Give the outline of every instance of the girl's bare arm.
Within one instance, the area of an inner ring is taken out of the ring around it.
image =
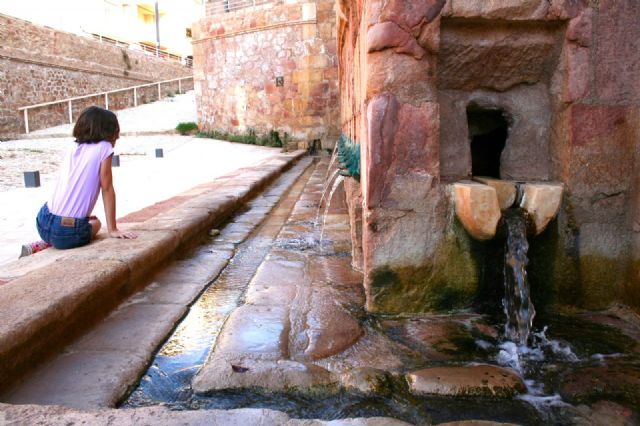
[[[113,185],[112,174],[111,156],[110,156],[101,163],[100,172],[100,183],[106,219],[108,232],[111,237],[120,238],[135,238],[138,236],[134,233],[128,232],[123,233],[117,229],[116,216],[116,197]]]

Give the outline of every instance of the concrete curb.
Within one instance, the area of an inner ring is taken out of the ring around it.
[[[135,229],[140,237],[136,240],[101,239],[85,247],[76,249],[48,265],[31,271],[0,286],[0,392],[7,390],[21,375],[71,341],[105,316],[123,300],[144,285],[153,271],[170,260],[176,250],[188,245],[204,231],[223,222],[235,211],[304,155],[304,150],[279,154],[252,167],[240,169],[213,182],[198,186],[182,194],[185,201],[165,211],[149,211],[145,220],[127,224],[126,229]]]

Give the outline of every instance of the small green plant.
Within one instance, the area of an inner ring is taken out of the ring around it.
[[[198,126],[197,123],[193,122],[181,122],[176,126],[176,130],[179,134],[184,135],[192,134],[196,132],[198,130]]]

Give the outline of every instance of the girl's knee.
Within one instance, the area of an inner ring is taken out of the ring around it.
[[[92,227],[92,238],[96,238],[95,237],[101,228],[101,224],[100,220],[96,217],[91,217],[91,219],[89,221]]]

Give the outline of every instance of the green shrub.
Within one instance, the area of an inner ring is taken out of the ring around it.
[[[257,135],[254,129],[248,129],[247,133],[237,134],[216,130],[201,132],[197,134],[198,137],[209,138],[233,142],[272,147],[282,147],[283,144],[277,131],[271,130],[268,134],[261,136]],[[288,137],[286,133],[284,137]]]
[[[191,134],[198,130],[198,125],[194,122],[181,122],[176,126],[176,130],[179,134],[184,135]]]

